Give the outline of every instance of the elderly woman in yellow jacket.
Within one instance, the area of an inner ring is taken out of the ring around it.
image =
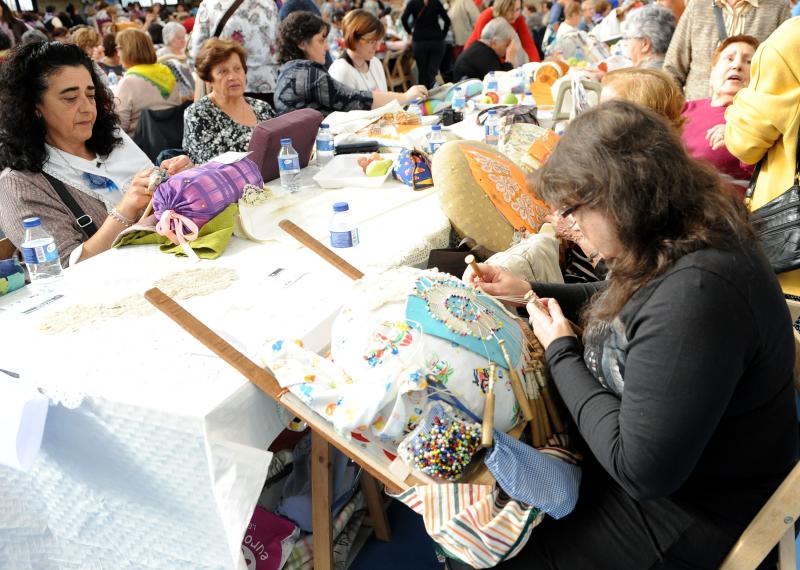
[[[751,210],[757,209],[789,189],[793,183],[798,135],[800,127],[800,60],[797,56],[800,51],[800,17],[795,17],[783,23],[757,50],[752,61],[750,86],[740,91],[726,112],[725,144],[730,152],[745,163],[754,164],[766,157],[752,197]],[[785,294],[800,296],[800,269],[778,275]]]

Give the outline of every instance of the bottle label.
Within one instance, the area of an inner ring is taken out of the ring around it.
[[[55,243],[51,241],[50,243],[34,247],[23,247],[22,250],[24,261],[27,264],[31,265],[50,262],[59,259],[58,252]]]
[[[279,157],[279,171],[293,171],[300,170],[299,160],[299,156],[291,156],[287,157]]]
[[[333,139],[317,139],[316,144],[316,148],[318,152],[334,152],[334,143]]]
[[[498,144],[499,136],[499,130],[498,126],[494,125],[485,124],[485,141],[487,144],[496,145]]]
[[[358,245],[359,241],[358,228],[348,231],[338,232],[330,231],[330,238],[332,247],[341,248],[352,247]]]

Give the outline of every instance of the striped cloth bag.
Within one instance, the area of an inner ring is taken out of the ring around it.
[[[499,563],[516,555],[526,544],[534,527],[540,523],[544,516],[542,511],[505,497],[496,486],[451,483],[426,485],[414,487],[394,497],[423,517],[426,530],[447,556],[457,559],[477,569],[493,567]]]

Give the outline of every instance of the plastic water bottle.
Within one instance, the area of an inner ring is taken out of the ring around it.
[[[62,268],[57,248],[53,237],[44,230],[38,217],[31,217],[23,220],[23,226],[25,230],[24,240],[21,247],[25,264],[28,270],[31,285],[37,293],[48,290],[50,285],[62,275]]]
[[[299,180],[300,172],[299,155],[292,146],[292,138],[285,138],[280,140],[281,148],[278,158],[279,169],[282,189],[288,193],[296,193],[299,189]]]
[[[454,111],[463,112],[466,105],[466,100],[464,92],[461,87],[455,87],[454,91],[454,95],[452,101],[452,107]]]
[[[116,86],[119,80],[118,76],[117,75],[114,71],[109,71],[107,75],[108,83],[109,86]]]
[[[495,71],[490,71],[487,78],[486,85],[486,93],[493,92],[498,94],[498,82],[495,75]]]
[[[415,99],[408,105],[407,112],[412,118],[411,124],[421,123],[422,111],[420,106],[421,100]]]
[[[454,91],[454,95],[452,100],[453,118],[453,122],[459,122],[463,121],[463,112],[465,108],[466,104],[466,98],[463,89],[460,87],[455,87]]]
[[[536,105],[535,99],[534,99],[530,90],[526,89],[522,100],[522,104],[525,105]]]
[[[499,123],[496,109],[491,109],[487,111],[487,116],[484,122],[484,143],[494,146],[497,146],[499,142]]]
[[[358,229],[350,216],[349,206],[347,202],[338,202],[333,205],[334,214],[329,227],[331,246],[335,248],[345,248],[355,246],[359,244],[359,236]]]
[[[435,154],[439,147],[440,147],[447,142],[443,132],[442,131],[441,125],[438,124],[431,126],[431,130],[427,137],[429,151],[431,155]]]
[[[319,168],[323,167],[331,161],[334,155],[334,138],[327,123],[321,123],[316,140],[316,163]]]

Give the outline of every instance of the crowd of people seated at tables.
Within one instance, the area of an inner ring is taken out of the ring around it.
[[[469,268],[464,277],[491,294],[518,295],[532,290],[545,299],[546,311],[528,308],[534,332],[543,344],[551,372],[588,450],[593,476],[573,518],[544,526],[522,553],[501,568],[546,561],[565,568],[602,555],[624,568],[687,560],[699,564],[717,564],[754,513],[793,466],[798,449],[792,380],[793,344],[783,295],[800,296],[800,269],[776,277],[756,246],[743,195],[757,163],[763,162],[749,205],[759,208],[792,184],[800,125],[800,22],[788,0],[720,1],[716,13],[711,2],[660,2],[639,7],[613,7],[605,1],[496,0],[490,7],[479,0],[409,0],[401,10],[379,1],[314,0],[244,0],[231,11],[232,3],[202,0],[196,8],[130,5],[125,9],[98,1],[89,13],[48,10],[44,16],[16,14],[4,0],[0,4],[0,229],[18,247],[23,239],[22,219],[36,215],[55,238],[65,266],[106,251],[120,232],[136,223],[149,201],[148,179],[155,164],[133,142],[142,113],[184,106],[182,147],[157,164],[173,175],[229,151],[246,151],[257,124],[299,109],[312,108],[326,114],[422,101],[439,82],[483,77],[544,59],[547,43],[594,29],[610,9],[621,9],[623,68],[597,73],[602,86],[599,106],[572,120],[547,164],[531,180],[553,211],[550,219],[596,272],[577,289],[527,283],[487,264],[479,276]],[[417,83],[399,92],[389,88],[382,56],[389,34],[414,54]],[[90,217],[97,231],[91,237],[75,225],[55,186],[62,186]],[[589,363],[567,319],[587,322],[585,342],[598,360]],[[335,59],[329,54],[333,34],[341,51]],[[680,312],[669,307],[673,299],[686,303]],[[576,548],[574,536],[590,536]],[[698,397],[685,406],[684,394]]]

